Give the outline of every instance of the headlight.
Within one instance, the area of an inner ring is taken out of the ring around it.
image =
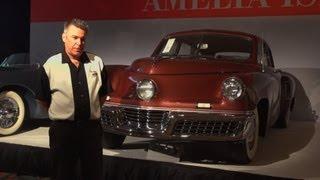
[[[153,82],[154,81],[148,80],[142,80],[137,83],[136,90],[138,97],[143,100],[149,100],[154,96],[155,92],[155,86]]]
[[[226,79],[225,79],[222,86],[222,90],[223,96],[227,98],[227,99],[232,101],[238,98],[242,95],[244,91],[244,87],[242,81],[239,79],[235,77],[231,77]]]

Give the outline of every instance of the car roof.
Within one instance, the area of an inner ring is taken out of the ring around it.
[[[193,30],[183,31],[171,33],[166,36],[167,38],[173,36],[186,35],[197,34],[212,33],[223,34],[232,35],[236,35],[240,36],[249,37],[253,39],[260,39],[260,38],[253,34],[237,31],[220,30],[210,29],[195,29],[197,30]]]

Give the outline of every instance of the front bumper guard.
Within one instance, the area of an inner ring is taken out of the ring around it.
[[[103,129],[108,132],[124,135],[127,135],[141,137],[148,137],[166,140],[205,141],[235,141],[245,139],[248,133],[252,130],[254,121],[256,117],[255,111],[227,111],[205,110],[195,109],[197,110],[163,108],[161,107],[146,107],[109,103],[105,103],[102,109],[102,116],[101,120]]]

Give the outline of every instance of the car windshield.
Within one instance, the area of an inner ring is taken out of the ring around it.
[[[16,53],[11,55],[6,58],[5,59],[0,65],[0,67],[10,67],[15,65],[24,64],[29,64],[29,54],[27,53]]]
[[[161,42],[160,48],[158,50],[155,54],[159,57],[171,57],[202,58],[206,58],[216,60],[236,60],[243,61],[249,59],[252,53],[252,39],[248,37],[239,36],[235,35],[217,34],[201,34],[185,35],[181,35],[173,37],[170,37]]]

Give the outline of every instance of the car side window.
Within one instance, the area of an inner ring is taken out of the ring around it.
[[[190,55],[191,53],[191,46],[190,45],[185,43],[181,43],[179,51],[177,54],[180,55]]]

